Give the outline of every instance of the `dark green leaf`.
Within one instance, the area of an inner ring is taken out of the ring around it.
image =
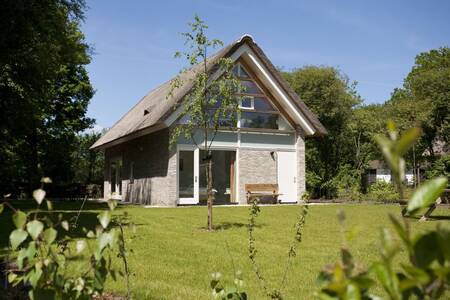
[[[414,252],[415,261],[418,267],[423,268],[429,267],[432,262],[436,260],[442,261],[443,259],[442,255],[443,255],[440,251],[440,246],[436,232],[432,231],[422,235],[417,239],[413,246]]]

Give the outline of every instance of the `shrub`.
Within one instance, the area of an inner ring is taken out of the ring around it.
[[[361,189],[361,176],[359,171],[353,168],[349,165],[345,165],[340,168],[338,173],[334,179],[333,177],[333,184],[336,188],[337,192],[337,197],[340,199],[358,201],[362,199],[362,195],[360,191]]]
[[[450,177],[450,154],[446,154],[437,160],[431,165],[430,169],[425,172],[425,176],[429,179],[434,178],[440,176]]]
[[[385,182],[384,180],[378,180],[377,182],[369,186],[368,191],[364,198],[367,200],[386,202],[391,202],[398,201],[400,198],[399,194],[392,183]]]

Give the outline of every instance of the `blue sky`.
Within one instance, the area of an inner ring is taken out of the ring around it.
[[[174,51],[183,49],[183,40],[179,34],[187,30],[187,24],[196,12],[209,26],[209,36],[229,43],[246,33],[251,34],[275,65],[287,70],[306,65],[324,65],[337,67],[352,80],[358,81],[357,89],[366,103],[382,103],[388,99],[393,89],[402,85],[403,79],[410,70],[418,53],[442,46],[450,46],[450,1],[275,1],[219,0],[173,1],[151,1],[87,0],[89,8],[83,28],[88,43],[92,44],[95,51],[88,71],[96,92],[89,107],[88,115],[98,120],[96,128],[110,127],[131,107],[153,88],[177,74],[183,63],[173,58]]]

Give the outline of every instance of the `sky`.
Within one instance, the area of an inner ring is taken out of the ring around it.
[[[357,90],[367,104],[387,101],[393,89],[401,86],[405,77],[413,66],[415,56],[419,53],[443,46],[450,46],[450,1],[443,0],[417,1],[341,1],[230,0],[148,1],[140,0],[87,0],[88,9],[82,28],[88,42],[93,48],[92,62],[87,67],[91,81],[96,91],[88,110],[88,115],[96,119],[95,130],[110,127],[146,94],[159,85],[175,76],[185,64],[180,60],[173,57],[175,51],[184,49],[184,41],[180,33],[189,30],[187,25],[197,13],[208,25],[208,37],[221,39],[227,45],[245,34],[250,34],[276,66],[289,70],[307,65],[320,65],[337,67],[353,81],[358,81]]]

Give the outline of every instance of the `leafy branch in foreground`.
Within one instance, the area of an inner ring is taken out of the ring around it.
[[[450,228],[438,224],[434,230],[412,234],[407,220],[398,220],[394,215],[388,215],[394,228],[397,239],[393,237],[390,231],[386,228],[381,229],[380,259],[370,266],[369,271],[353,275],[348,272],[353,264],[350,253],[346,248],[342,247],[342,263],[338,263],[334,269],[325,269],[320,275],[326,285],[316,294],[322,299],[381,299],[368,293],[369,289],[375,282],[369,275],[374,275],[378,282],[384,289],[388,298],[393,300],[406,299],[438,299],[444,296],[450,286]],[[392,173],[400,192],[404,173],[404,161],[402,156],[416,141],[420,131],[416,129],[409,130],[399,140],[393,123],[388,123],[389,138],[377,136],[377,140],[382,150],[386,160],[392,168]],[[411,215],[428,207],[436,201],[448,184],[448,179],[444,177],[437,177],[420,186],[414,193],[405,207],[404,212]],[[407,262],[398,263],[394,258],[405,248],[409,257]]]
[[[123,258],[125,254],[124,234],[120,225],[121,230],[111,227],[112,213],[117,204],[113,199],[108,202],[109,209],[102,212],[97,216],[99,224],[92,230],[83,228],[86,238],[71,238],[69,222],[63,218],[63,214],[54,215],[52,202],[46,201],[48,211],[41,211],[40,206],[45,199],[46,194],[43,187],[32,192],[34,199],[37,203],[37,209],[28,213],[15,209],[7,200],[0,205],[0,213],[6,205],[13,210],[12,220],[16,228],[10,235],[11,255],[14,259],[14,263],[8,271],[8,280],[14,287],[20,284],[29,288],[28,295],[30,299],[89,299],[100,296],[103,292],[105,283],[109,276],[116,281],[118,275],[124,275],[122,271],[114,267],[112,263],[113,257],[117,255]],[[50,178],[42,178],[42,184],[51,182]],[[127,278],[129,272],[126,267]]]
[[[308,212],[308,205],[302,205],[298,218],[294,226],[295,230],[295,234],[288,251],[286,264],[284,268],[283,274],[278,288],[272,288],[264,277],[256,259],[257,254],[256,241],[254,234],[254,231],[256,227],[256,219],[260,212],[259,199],[254,197],[252,204],[249,209],[248,237],[249,241],[248,248],[248,255],[253,267],[254,271],[262,289],[267,297],[271,299],[283,299],[282,291],[286,283],[289,269],[292,263],[292,259],[297,255],[296,249],[298,244],[302,241],[303,230]],[[211,282],[211,288],[215,299],[228,299],[243,300],[247,299],[247,293],[241,290],[243,285],[242,274],[239,270],[235,275],[234,286],[223,286],[223,285],[220,279],[221,275],[220,273],[214,273]]]

